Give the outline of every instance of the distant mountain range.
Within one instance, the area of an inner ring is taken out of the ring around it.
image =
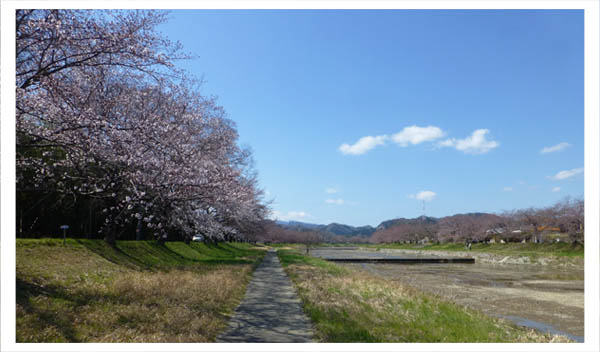
[[[277,224],[285,228],[298,231],[314,231],[329,235],[352,236],[363,236],[367,237],[374,233],[376,229],[373,227],[368,225],[364,226],[356,227],[348,225],[336,223],[332,223],[327,225],[314,224],[295,221],[276,221]]]
[[[367,237],[371,236],[374,232],[387,229],[394,226],[406,224],[410,225],[421,224],[434,224],[445,218],[456,217],[480,217],[484,216],[489,217],[495,217],[495,215],[486,213],[469,213],[465,214],[456,214],[448,217],[440,218],[422,216],[410,219],[404,218],[399,218],[383,221],[376,228],[369,225],[356,227],[348,225],[336,223],[332,223],[327,225],[308,223],[296,221],[276,221],[277,224],[285,228],[298,231],[312,231],[319,232],[325,235],[329,235],[346,236],[350,237],[355,236],[362,236]]]

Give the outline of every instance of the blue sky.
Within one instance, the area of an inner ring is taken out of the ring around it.
[[[205,80],[202,93],[215,96],[238,127],[241,144],[252,148],[261,186],[266,190],[277,218],[322,223],[338,222],[353,225],[375,225],[394,217],[415,217],[423,214],[422,205],[425,200],[425,215],[437,217],[475,211],[497,212],[510,209],[549,205],[566,196],[583,196],[584,130],[583,93],[583,11],[463,10],[376,10],[267,11],[184,10],[171,12],[169,22],[159,28],[172,40],[180,41],[186,50],[200,57],[179,65]]]

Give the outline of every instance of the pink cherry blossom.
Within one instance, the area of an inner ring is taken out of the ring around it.
[[[109,242],[114,242],[116,228],[132,221],[144,222],[160,238],[169,231],[175,231],[189,238],[199,232],[212,239],[241,238],[261,229],[259,225],[267,213],[252,165],[251,152],[238,147],[236,127],[215,100],[198,94],[197,83],[175,67],[175,60],[191,57],[182,53],[180,46],[157,34],[155,27],[166,19],[161,11],[18,10],[17,15],[17,188],[19,192],[34,192],[41,197],[48,192],[94,199],[104,204],[105,225],[102,229]]]

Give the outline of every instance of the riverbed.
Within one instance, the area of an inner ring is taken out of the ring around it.
[[[518,324],[557,334],[563,334],[578,342],[583,342],[584,326],[584,272],[582,267],[558,265],[505,264],[512,261],[505,260],[502,264],[489,261],[477,261],[473,264],[379,264],[365,263],[347,264],[391,280],[399,281],[422,291],[438,295],[464,306],[476,309],[490,315],[511,320]],[[393,256],[426,256],[432,253],[380,252],[358,249],[330,249],[323,248],[314,250],[312,254],[320,257],[383,258]]]

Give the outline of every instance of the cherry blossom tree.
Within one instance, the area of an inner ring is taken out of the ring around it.
[[[28,90],[42,88],[44,78],[50,77],[58,73],[65,73],[76,68],[94,68],[104,66],[115,67],[122,71],[135,70],[154,78],[172,76],[178,72],[173,60],[191,57],[182,53],[182,45],[170,41],[155,30],[156,26],[166,21],[168,13],[156,11],[101,11],[79,10],[16,10],[16,42],[17,88]]]
[[[21,10],[17,12],[17,187],[20,192],[56,193],[77,198],[99,199],[104,206],[104,232],[109,243],[115,243],[117,229],[135,221],[139,232],[144,225],[161,238],[174,230],[186,239],[199,232],[214,240],[239,239],[258,228],[267,211],[251,164],[251,153],[238,147],[235,125],[213,99],[199,95],[196,82],[187,79],[175,68],[174,60],[186,57],[179,46],[156,34],[154,27],[165,20],[165,13],[150,11],[111,11]]]
[[[552,208],[555,215],[555,220],[554,225],[559,227],[561,231],[567,233],[572,244],[584,243],[584,212],[585,208],[583,199],[574,199],[567,197],[555,204]]]
[[[537,243],[542,241],[542,232],[541,228],[548,220],[544,213],[541,209],[530,207],[530,208],[518,210],[515,214],[519,222],[532,234],[531,239],[533,242]]]

